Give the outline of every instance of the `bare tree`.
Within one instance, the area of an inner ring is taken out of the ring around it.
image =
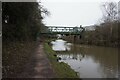
[[[116,2],[106,2],[102,5],[103,13],[103,18],[105,23],[108,22],[112,22],[118,19],[118,7]]]
[[[44,19],[46,16],[46,15],[49,16],[51,15],[50,11],[42,5],[41,1],[39,0],[38,0],[39,6],[40,4],[39,9],[41,10],[41,14]]]
[[[120,0],[118,3],[118,20],[120,23]]]

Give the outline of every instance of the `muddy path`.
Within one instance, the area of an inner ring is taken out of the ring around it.
[[[55,76],[54,72],[46,55],[44,52],[44,48],[42,42],[41,45],[40,43],[31,57],[29,62],[27,62],[29,63],[24,65],[26,65],[23,72],[16,77],[19,78],[54,78]]]

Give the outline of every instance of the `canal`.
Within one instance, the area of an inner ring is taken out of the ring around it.
[[[61,62],[63,62],[68,64],[73,70],[77,72],[78,76],[81,78],[118,78],[118,50],[117,48],[103,47],[97,46],[81,45],[77,44],[69,43],[67,41],[60,39],[50,42],[52,43],[52,48],[55,52],[56,50],[57,56],[61,58],[62,59],[58,61]]]

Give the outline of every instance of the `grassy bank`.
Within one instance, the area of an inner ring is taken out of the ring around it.
[[[35,46],[36,46],[35,41],[28,41],[22,42],[18,41],[20,42],[15,42],[3,43],[3,48],[2,46],[3,51],[2,51],[3,53],[2,58],[3,66],[3,70],[2,68],[3,72],[3,78],[4,78],[8,77],[6,78],[15,77],[22,72],[24,68],[26,63],[28,63],[29,60],[31,55],[32,55],[33,50],[34,52]]]
[[[59,62],[57,61],[57,57],[53,55],[57,55],[56,54],[52,49],[51,46],[48,45],[49,42],[47,40],[44,44],[44,50],[48,57],[50,61],[56,75],[56,77],[61,78],[80,78],[78,77],[76,72],[70,68],[70,66],[66,64],[67,63]]]

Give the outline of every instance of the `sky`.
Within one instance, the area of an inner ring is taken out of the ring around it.
[[[101,6],[103,2],[110,1],[114,1],[118,2],[120,0],[41,0],[41,1],[44,6],[44,7],[48,9],[49,12],[50,10],[50,16],[46,16],[44,20],[43,21],[45,25],[50,26],[73,26],[71,27],[76,26],[80,26],[80,25],[84,26],[88,26],[92,25],[97,24],[99,23],[102,17],[102,8]]]

